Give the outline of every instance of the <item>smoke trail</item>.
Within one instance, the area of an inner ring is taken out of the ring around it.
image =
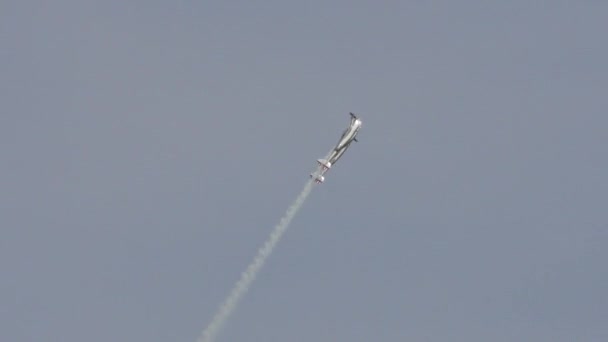
[[[299,210],[310,193],[314,183],[311,179],[306,185],[293,204],[289,207],[287,211],[264,244],[258,251],[253,261],[242,274],[240,279],[236,284],[228,296],[218,310],[211,322],[203,332],[198,342],[213,342],[219,330],[223,325],[225,321],[236,307],[240,299],[248,290],[251,284],[269,256],[294,217]]]

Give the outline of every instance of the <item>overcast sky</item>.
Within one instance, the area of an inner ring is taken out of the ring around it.
[[[359,113],[364,123],[358,140],[314,191],[217,341],[608,341],[608,178],[608,3],[601,1],[89,1],[0,1],[0,10],[0,341],[33,341],[195,341],[278,220],[305,183],[316,162],[336,143],[352,112]]]

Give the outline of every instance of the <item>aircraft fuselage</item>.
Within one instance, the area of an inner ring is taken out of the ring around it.
[[[356,137],[362,125],[362,121],[352,113],[350,113],[351,117],[351,121],[349,127],[344,131],[337,144],[326,158],[317,160],[319,165],[317,171],[311,174],[317,183],[322,183],[324,180],[324,175],[341,157],[353,141],[357,141]]]

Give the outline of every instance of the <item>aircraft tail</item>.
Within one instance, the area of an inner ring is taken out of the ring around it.
[[[320,175],[317,175],[313,173],[311,173],[310,176],[311,178],[315,178],[315,183],[320,184],[324,182],[324,176]]]

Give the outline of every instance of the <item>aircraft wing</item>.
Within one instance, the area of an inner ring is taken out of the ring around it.
[[[347,144],[341,149],[334,152],[330,157],[329,162],[333,165],[337,162],[338,158],[339,160],[340,158],[348,148],[350,146],[350,142],[349,144]]]

